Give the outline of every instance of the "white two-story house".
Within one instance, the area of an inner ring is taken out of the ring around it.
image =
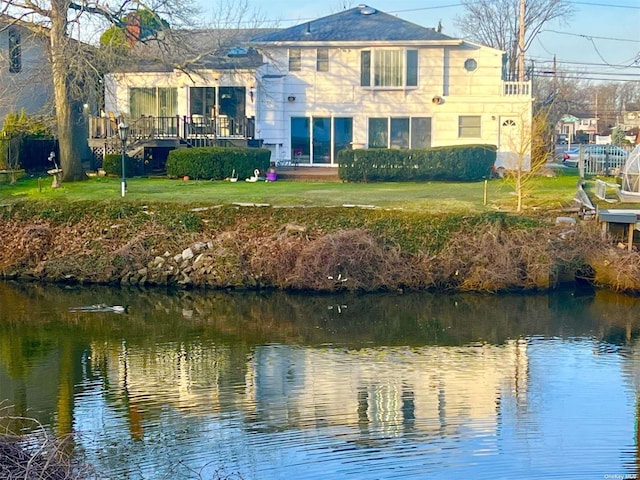
[[[530,84],[504,81],[503,51],[450,37],[364,5],[288,28],[255,35],[247,42],[218,52],[218,58],[197,65],[197,75],[174,69],[120,72],[106,76],[106,110],[137,124],[139,117],[172,118],[170,128],[164,128],[154,119],[153,132],[161,132],[165,138],[175,134],[193,138],[199,134],[214,136],[216,142],[251,139],[272,150],[272,160],[281,163],[294,162],[315,166],[337,166],[337,152],[344,148],[416,148],[468,144],[489,144],[498,146],[500,163],[514,162],[514,156],[529,154],[532,103]]]

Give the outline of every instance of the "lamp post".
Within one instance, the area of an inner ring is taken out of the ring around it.
[[[121,192],[121,196],[124,197],[126,190],[125,164],[126,143],[128,135],[129,127],[126,122],[123,121],[118,124],[118,133],[122,143],[122,175]]]

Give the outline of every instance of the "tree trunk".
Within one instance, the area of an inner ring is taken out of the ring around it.
[[[52,71],[56,119],[57,123],[57,133],[59,145],[59,158],[61,167],[63,171],[62,177],[63,181],[74,181],[81,180],[86,178],[81,161],[74,149],[74,141],[73,122],[67,84],[68,80],[67,44],[69,40],[66,30],[68,21],[67,16],[69,0],[51,0],[51,25],[50,38]]]
[[[523,195],[522,174],[523,176],[522,170],[522,166],[521,164],[519,169],[518,169],[516,181],[516,185],[517,207],[517,211],[518,213],[522,212],[523,202]]]

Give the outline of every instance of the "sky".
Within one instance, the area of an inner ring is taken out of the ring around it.
[[[527,64],[533,62],[537,71],[552,71],[554,54],[558,69],[585,80],[602,81],[640,81],[640,0],[590,0],[586,1],[571,1],[575,15],[548,24],[533,43],[527,54]],[[340,0],[248,0],[250,8],[257,10],[265,20],[277,21],[279,27],[286,27],[338,12],[346,3],[350,9],[362,3],[425,27],[437,27],[439,20],[443,26],[442,33],[453,37],[462,38],[462,33],[457,31],[454,20],[465,12],[459,0],[362,0],[358,1]],[[205,10],[211,12],[211,0],[200,0]]]

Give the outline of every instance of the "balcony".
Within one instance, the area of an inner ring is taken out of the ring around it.
[[[510,81],[504,81],[503,84],[503,89],[502,96],[531,96],[531,81],[522,82]]]

